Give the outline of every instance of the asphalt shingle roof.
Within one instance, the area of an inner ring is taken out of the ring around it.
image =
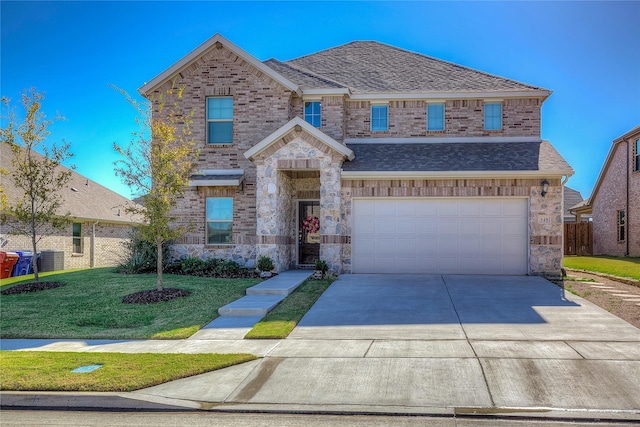
[[[331,87],[329,81],[350,88],[353,93],[418,93],[441,92],[504,92],[537,91],[545,89],[486,73],[431,57],[373,41],[355,41],[350,43],[284,62],[290,67],[285,67],[271,59],[265,63],[287,78],[305,88],[317,88]]]
[[[520,142],[498,143],[489,142],[475,143],[396,143],[392,144],[380,143],[350,144],[349,146],[355,153],[355,160],[343,163],[343,171],[380,171],[391,172],[404,171],[413,172],[478,171],[572,171],[571,167],[547,141],[537,142]]]
[[[63,198],[63,202],[59,212],[62,216],[68,212],[75,218],[98,220],[107,222],[130,223],[140,223],[142,218],[136,218],[125,212],[125,205],[132,202],[123,196],[71,170],[71,176],[69,182],[60,192]],[[13,185],[13,181],[6,176],[2,176],[2,186],[6,193],[9,204],[21,196],[20,190]],[[13,154],[9,143],[1,143],[0,153],[3,167],[11,174],[14,170],[11,164]],[[70,170],[62,165],[58,167],[62,169]],[[33,152],[37,157],[42,155]]]

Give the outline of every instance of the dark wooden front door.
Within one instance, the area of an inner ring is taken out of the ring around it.
[[[298,217],[299,226],[298,235],[298,265],[305,265],[314,264],[319,257],[320,245],[320,231],[318,227],[320,216],[320,208],[319,201],[299,201]]]

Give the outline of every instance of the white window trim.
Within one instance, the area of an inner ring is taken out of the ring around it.
[[[389,130],[389,107],[388,102],[384,103],[371,103],[370,106],[370,131],[373,132],[388,132]],[[375,107],[386,107],[386,128],[384,129],[373,129],[373,108]]]
[[[484,131],[501,131],[504,129],[504,125],[503,120],[504,106],[502,101],[494,100],[489,101],[485,101],[483,108],[483,113]],[[490,128],[492,129],[487,128],[487,120],[486,105],[500,105],[500,124],[499,128]]]
[[[446,108],[446,103],[442,102],[427,102],[426,111],[426,128],[428,132],[442,132],[446,130],[445,116]],[[441,105],[443,110],[443,115],[442,128],[440,129],[429,129],[429,115],[428,113],[430,104],[431,105]]]
[[[81,222],[73,222],[72,225],[72,254],[75,255],[80,255],[84,254],[83,233],[83,227]],[[80,228],[80,231],[79,236],[76,237],[73,229],[75,224],[79,224]],[[77,238],[79,241],[80,251],[76,252],[75,249],[76,247],[75,242]]]
[[[627,235],[626,237],[627,232],[626,227],[626,211],[623,209],[616,211],[617,219],[616,217],[617,222],[616,220],[617,241],[620,243],[624,243],[626,240]],[[623,235],[623,239],[620,239],[621,234],[621,230]],[[621,219],[621,212],[622,214],[622,222]]]
[[[205,245],[210,246],[228,246],[233,245],[233,223],[234,225],[233,214],[235,201],[233,197],[213,196],[214,197],[206,197],[205,200]],[[208,218],[207,205],[207,199],[232,199],[231,216],[231,220],[211,220]],[[208,234],[208,223],[227,223],[231,221],[231,226],[230,243],[209,243]]]
[[[206,145],[210,146],[231,145],[233,144],[233,129],[232,132],[232,142],[209,142],[209,123],[215,122],[216,123],[224,123],[229,122],[233,125],[235,113],[234,109],[235,105],[235,101],[233,96],[207,96],[205,99],[205,108],[206,130]],[[209,99],[232,99],[232,119],[209,119],[209,110]]]
[[[307,121],[306,107],[304,104],[309,103],[318,103],[319,105],[319,114],[317,114],[319,117],[319,127],[318,125],[317,128],[321,128],[322,126],[322,102],[319,98],[315,100],[304,100],[303,104],[303,119],[308,123],[315,127],[316,126]]]

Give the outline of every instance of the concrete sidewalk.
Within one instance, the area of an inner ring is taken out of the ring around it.
[[[577,296],[568,293],[538,277],[343,275],[329,288],[286,340],[248,340],[192,339],[177,341],[93,341],[1,340],[1,349],[15,350],[202,353],[248,352],[264,358],[256,361],[130,393],[1,393],[3,407],[52,407],[202,409],[232,411],[280,411],[455,415],[468,414],[573,419],[590,419],[640,421],[640,330]]]

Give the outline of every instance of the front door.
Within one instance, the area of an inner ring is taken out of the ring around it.
[[[319,201],[300,201],[298,208],[298,220],[299,224],[298,237],[298,265],[309,265],[313,264],[319,259],[320,245],[320,206]]]

